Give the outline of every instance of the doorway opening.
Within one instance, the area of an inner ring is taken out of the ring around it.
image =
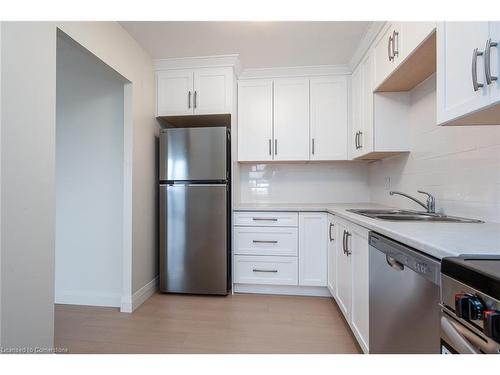
[[[57,40],[56,139],[56,234],[55,279],[55,304],[67,304],[120,307],[125,291],[131,287],[124,285],[130,275],[125,274],[125,267],[132,253],[128,251],[129,219],[129,197],[128,177],[131,173],[127,155],[128,136],[126,104],[130,82],[63,32],[58,29]]]

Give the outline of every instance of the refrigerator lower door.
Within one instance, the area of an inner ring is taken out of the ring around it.
[[[182,185],[160,185],[160,290],[164,292],[177,293],[210,294],[226,295],[228,290],[227,211],[227,190],[225,184],[204,185],[198,184],[186,184]]]

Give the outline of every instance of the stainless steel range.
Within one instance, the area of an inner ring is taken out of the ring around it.
[[[442,262],[441,275],[441,353],[446,354],[453,353],[466,354],[500,354],[500,256],[463,256],[459,257],[444,258]]]

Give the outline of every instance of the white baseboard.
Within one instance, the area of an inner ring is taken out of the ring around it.
[[[121,298],[121,302],[120,309],[121,312],[131,313],[138,307],[143,303],[150,297],[158,290],[158,284],[159,280],[158,275],[157,277],[141,288],[137,291],[131,296],[125,296]]]
[[[295,286],[267,285],[247,284],[234,284],[233,289],[234,293],[243,293],[266,294],[291,295],[306,296],[312,296],[331,297],[329,290],[325,287],[317,287]]]
[[[58,304],[84,305],[91,306],[118,307],[120,307],[121,297],[119,293],[114,294],[112,293],[103,294],[92,292],[61,291],[56,291],[55,296],[55,303]]]

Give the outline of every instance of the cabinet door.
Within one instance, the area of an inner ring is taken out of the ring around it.
[[[363,77],[363,69],[361,63],[355,70],[352,75],[351,82],[351,94],[352,99],[351,106],[351,111],[352,115],[351,120],[351,126],[350,149],[351,157],[353,158],[357,157],[360,153],[359,139],[360,137],[359,133],[362,131],[363,113],[363,85],[362,81]]]
[[[335,223],[334,216],[328,213],[328,247],[327,260],[328,264],[327,271],[327,286],[332,296],[336,297],[336,242],[336,228]]]
[[[490,37],[492,42],[497,42],[497,47],[490,47],[490,71],[491,76],[499,77],[496,80],[492,80],[491,84],[488,85],[490,92],[490,101],[493,103],[498,103],[500,100],[500,22],[496,21],[497,22],[489,22],[489,27]]]
[[[480,51],[484,51],[485,43],[489,36],[489,27],[488,22],[439,22],[437,28],[437,122],[441,124],[480,109],[489,104],[489,95],[484,73],[484,55],[473,58],[473,53],[476,48]],[[484,84],[475,91],[473,87],[473,77],[477,73],[477,84]],[[473,60],[477,60],[477,70],[473,69]]]
[[[170,71],[160,71],[156,73],[157,83],[157,116],[188,115],[193,114],[193,72],[190,70],[172,70]]]
[[[310,80],[310,115],[311,149],[310,160],[347,160],[348,114],[348,94],[347,77],[343,76],[334,77],[314,78]]]
[[[194,114],[214,114],[231,113],[233,77],[232,72],[232,68],[208,68],[206,69],[198,69],[194,71],[194,92],[193,100]]]
[[[301,78],[279,79],[274,81],[274,160],[309,160],[309,79]]]
[[[242,80],[238,82],[238,161],[268,161],[273,159],[272,153],[273,123],[273,84],[272,80]]]
[[[395,66],[395,58],[393,50],[393,45],[394,29],[392,25],[388,25],[385,30],[381,35],[376,41],[374,45],[375,80],[375,86],[379,86],[388,76]]]
[[[364,154],[374,151],[374,128],[373,105],[373,95],[374,84],[373,80],[374,74],[373,53],[369,52],[361,63],[362,74],[361,95],[361,119],[360,134],[358,142],[359,146],[358,156]]]
[[[405,60],[421,43],[426,40],[436,27],[436,22],[401,22],[400,25],[401,34],[400,37],[401,42],[400,47],[400,52],[398,57],[400,61]]]
[[[369,336],[369,259],[368,231],[363,228],[352,224],[349,231],[351,235],[351,244],[352,276],[352,306],[351,319],[353,331],[364,351],[368,352]]]
[[[343,224],[339,222],[336,222],[336,237],[337,271],[336,300],[347,321],[350,322],[351,312],[352,275],[351,262],[351,257],[346,252],[345,244],[349,248],[351,241],[349,237],[344,241],[346,232],[348,234],[348,228]]]
[[[306,286],[327,286],[327,235],[327,213],[307,213],[301,212],[299,215],[299,285]]]

